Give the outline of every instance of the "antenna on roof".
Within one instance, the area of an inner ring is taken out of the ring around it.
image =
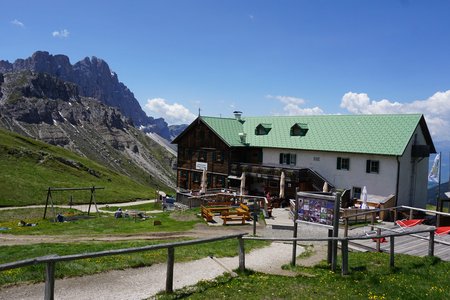
[[[199,106],[198,111],[198,115],[200,118],[201,114],[201,109]]]

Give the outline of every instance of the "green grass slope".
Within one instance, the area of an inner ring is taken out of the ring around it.
[[[138,183],[127,177],[110,170],[92,161],[60,147],[54,146],[7,131],[0,129],[0,206],[20,206],[34,204],[45,204],[47,187],[87,187],[94,186],[106,188],[96,192],[97,203],[126,201],[141,198],[155,198],[155,188]],[[85,203],[90,201],[90,191],[73,191],[71,192],[61,192],[52,194],[55,204],[68,204],[71,195],[74,203]]]

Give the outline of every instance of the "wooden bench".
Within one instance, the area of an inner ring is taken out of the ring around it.
[[[207,203],[208,208],[209,207],[212,206],[221,207],[219,206],[224,207],[228,207],[232,205],[232,202],[211,202],[213,201]]]
[[[250,211],[248,206],[244,204],[241,203],[239,207],[239,208],[236,209],[237,215],[243,215],[247,221],[252,219],[250,215]]]
[[[211,212],[214,213],[218,213],[227,212],[232,208],[230,207],[225,207],[222,206],[218,207],[210,207],[206,208]]]
[[[214,215],[213,212],[212,212],[207,208],[203,206],[201,206],[201,214],[204,219],[208,222],[212,222],[213,220]]]
[[[227,225],[227,221],[241,221],[241,224],[245,224],[245,215],[232,214],[227,212],[223,212],[221,218],[223,221],[223,225]]]

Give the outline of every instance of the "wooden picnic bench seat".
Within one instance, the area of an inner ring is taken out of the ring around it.
[[[201,214],[204,219],[208,222],[212,222],[213,220],[214,215],[213,212],[210,211],[207,207],[201,206]]]
[[[232,203],[230,202],[224,201],[226,202],[208,202],[207,207],[208,205],[208,208],[212,207],[221,206],[221,207],[226,206],[231,206]]]
[[[227,212],[223,212],[221,216],[221,218],[223,221],[223,225],[227,225],[227,221],[241,221],[241,224],[245,224],[245,215],[240,215],[232,213]]]
[[[252,219],[250,214],[250,210],[248,206],[244,204],[241,203],[239,207],[236,210],[237,214],[245,216],[246,221],[247,220],[251,220]]]

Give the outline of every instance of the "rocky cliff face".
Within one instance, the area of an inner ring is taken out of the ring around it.
[[[0,126],[15,132],[67,148],[107,166],[116,171],[143,183],[148,182],[149,173],[152,178],[152,182],[159,181],[161,185],[174,186],[174,174],[172,167],[175,157],[147,137],[130,122],[117,108],[105,105],[93,98],[81,96],[79,85],[59,79],[46,73],[38,73],[28,70],[11,72],[0,74]]]
[[[80,96],[91,97],[96,99],[109,106],[116,107],[137,126],[141,126],[148,132],[154,132],[167,139],[170,139],[170,133],[166,122],[161,118],[155,119],[146,115],[131,91],[122,83],[118,79],[117,74],[111,71],[107,63],[101,59],[94,57],[90,58],[86,58],[72,65],[66,55],[52,55],[47,52],[41,51],[37,51],[30,57],[26,59],[18,59],[13,63],[4,60],[0,60],[0,73],[16,72],[21,71],[29,71],[49,74],[58,78],[65,82],[71,82],[78,86]]]

